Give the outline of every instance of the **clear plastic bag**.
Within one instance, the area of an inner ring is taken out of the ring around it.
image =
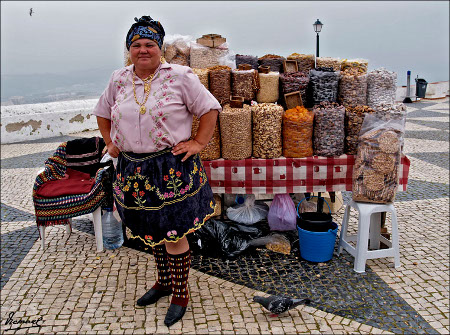
[[[253,224],[266,218],[267,216],[268,210],[267,206],[255,204],[255,196],[252,194],[246,197],[244,204],[231,207],[228,208],[226,212],[228,218],[233,221],[244,224]]]
[[[289,194],[276,194],[270,207],[269,212],[267,217],[270,229],[273,230],[281,231],[296,230],[296,221],[297,217],[296,212],[295,205]]]
[[[401,158],[401,150],[403,143],[404,123],[404,119],[392,119],[387,121],[382,119],[376,114],[367,114],[364,119],[360,134],[359,141],[355,163],[353,170],[353,200],[356,201],[378,203],[386,203],[394,201],[398,185],[398,168]]]
[[[190,43],[194,40],[192,36],[186,35],[174,34],[176,35],[166,35],[164,43],[164,57],[168,63],[189,66],[190,50]]]
[[[206,68],[220,65],[219,61],[222,57],[226,56],[229,52],[227,43],[224,43],[216,48],[212,48],[204,46],[192,41],[190,49],[190,66],[193,68]]]
[[[270,234],[270,235],[250,240],[249,245],[254,247],[263,246],[272,251],[281,253],[289,255],[291,250],[291,245],[289,240],[284,236],[280,234]]]

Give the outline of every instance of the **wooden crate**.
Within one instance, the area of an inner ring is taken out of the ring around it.
[[[267,74],[268,73],[270,72],[270,66],[259,66],[258,68],[258,72]]]
[[[283,63],[283,69],[285,73],[296,72],[298,72],[298,64],[296,60],[284,60]]]
[[[242,108],[243,106],[244,101],[244,97],[238,96],[231,96],[230,99],[230,107],[235,108]]]
[[[287,110],[288,109],[294,108],[298,106],[303,106],[303,104],[300,91],[297,91],[295,92],[284,94]]]
[[[251,70],[252,68],[253,67],[249,64],[239,64],[238,66],[238,70]]]

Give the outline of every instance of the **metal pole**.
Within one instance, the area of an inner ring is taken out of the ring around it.
[[[412,103],[412,101],[410,97],[410,81],[411,71],[407,71],[407,86],[406,97],[404,98],[403,103]]]
[[[319,33],[317,33],[316,46],[316,57],[319,57]]]

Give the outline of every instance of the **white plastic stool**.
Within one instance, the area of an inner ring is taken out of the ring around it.
[[[101,206],[100,206],[92,213],[93,217],[93,220],[94,230],[96,242],[97,252],[99,252],[103,251],[103,240],[102,233],[101,210]],[[40,233],[41,237],[41,245],[43,251],[45,247],[45,226],[39,226]],[[70,234],[72,229],[71,227],[72,221],[72,219],[69,219],[69,223],[66,227],[66,232]]]
[[[398,234],[397,217],[395,208],[392,203],[384,204],[371,204],[352,201],[346,206],[341,229],[338,250],[338,256],[344,248],[355,258],[354,271],[360,273],[365,272],[365,266],[367,259],[390,257],[394,257],[394,264],[395,268],[400,267],[399,241]],[[391,212],[392,236],[392,242],[381,235],[381,212]],[[358,230],[358,235],[347,235],[349,217],[351,206],[359,211]],[[387,249],[380,249],[380,240],[390,248]],[[347,242],[356,241],[356,248]],[[370,239],[370,248],[375,250],[368,250]]]

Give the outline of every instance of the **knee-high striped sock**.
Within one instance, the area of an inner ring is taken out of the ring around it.
[[[172,289],[172,281],[170,269],[166,249],[164,244],[153,247],[153,253],[155,260],[157,268],[157,280],[152,288],[159,290],[165,290],[167,291]]]
[[[168,254],[169,264],[171,272],[172,278],[172,287],[173,291],[171,303],[184,307],[186,307],[188,303],[189,299],[188,284],[188,279],[191,259],[190,254],[190,249],[184,253],[176,255]]]

